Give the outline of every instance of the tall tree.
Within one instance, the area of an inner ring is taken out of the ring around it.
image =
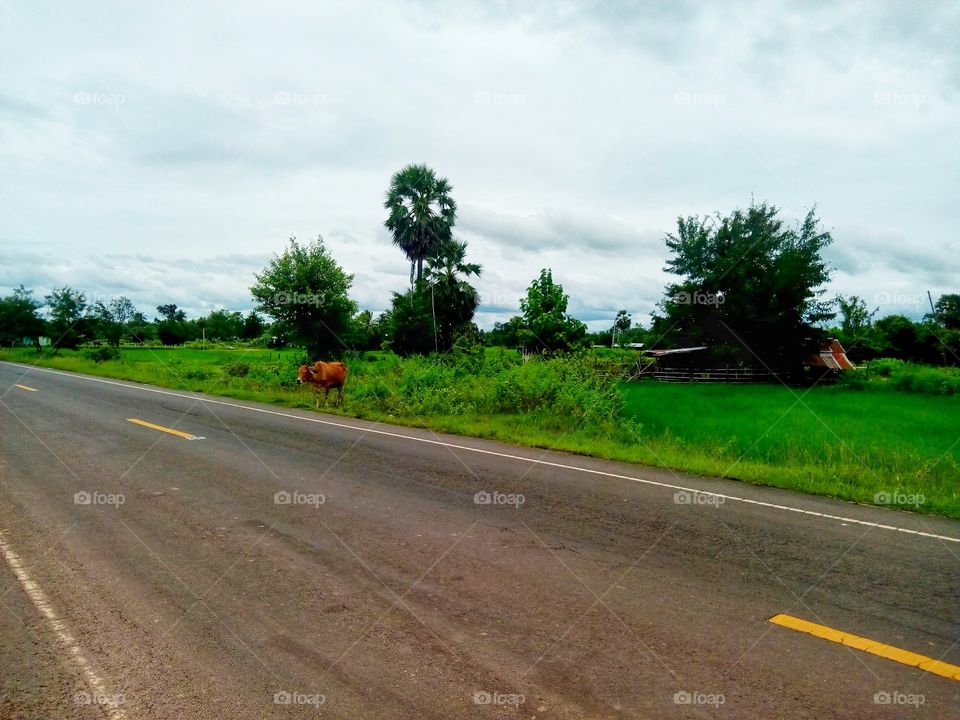
[[[263,271],[255,276],[257,282],[251,289],[258,310],[274,318],[280,327],[275,328],[276,333],[306,347],[312,360],[341,356],[348,347],[353,315],[357,312],[356,303],[348,297],[354,275],[347,274],[330,254],[321,236],[305,245],[292,238],[283,253],[274,257]]]
[[[845,298],[837,295],[836,301],[841,315],[841,330],[845,337],[855,339],[871,326],[873,316],[878,312],[878,308],[872,312],[868,310],[866,303],[863,299],[854,295]]]
[[[118,348],[129,323],[137,312],[135,307],[130,299],[124,296],[111,299],[108,304],[98,300],[92,309],[92,313],[95,320],[97,336]]]
[[[230,312],[223,309],[213,310],[205,319],[204,327],[207,340],[231,340],[239,338],[243,334],[244,320],[240,312]]]
[[[626,310],[620,310],[616,316],[611,331],[611,345],[616,344],[618,337],[621,343],[625,342],[625,335],[630,330],[632,323],[632,318]]]
[[[787,227],[775,206],[754,203],[745,211],[739,209],[726,217],[707,218],[691,217],[678,219],[678,234],[668,234],[665,242],[672,254],[665,269],[683,279],[666,287],[666,297],[659,306],[663,314],[655,317],[654,336],[665,337],[668,344],[708,346],[715,361],[739,361],[784,369],[797,369],[824,334],[817,325],[833,317],[830,303],[821,300],[831,271],[820,254],[832,241],[831,233],[821,230],[814,209],[795,227]]]
[[[954,293],[952,294],[945,294],[940,297],[934,307],[934,320],[948,329],[953,330],[960,330],[960,294]]]
[[[155,324],[150,323],[144,313],[140,311],[135,311],[128,322],[128,331],[132,342],[139,343],[143,343],[157,338],[157,328]]]
[[[191,337],[191,330],[186,321],[186,315],[184,311],[178,308],[176,304],[164,304],[156,307],[159,317],[155,319],[157,337],[163,345],[181,345]]]
[[[87,302],[85,294],[68,286],[52,290],[44,299],[49,309],[49,327],[54,347],[74,349],[87,339],[90,333],[89,320],[87,313]]]
[[[394,243],[400,247],[411,263],[411,285],[414,281],[414,267],[417,281],[422,280],[423,262],[445,242],[451,239],[452,228],[455,224],[457,206],[451,195],[452,187],[446,178],[438,178],[433,170],[424,164],[411,164],[393,174],[383,207],[389,212],[385,225],[392,233]]]
[[[452,346],[456,334],[471,322],[480,300],[477,290],[465,279],[472,276],[479,277],[482,272],[481,264],[466,262],[466,243],[450,240],[443,243],[428,259],[424,277],[431,293],[431,306],[436,325],[438,349],[448,350]]]
[[[567,314],[568,296],[564,293],[562,285],[554,282],[551,269],[542,269],[538,278],[533,281],[527,291],[527,296],[520,301],[525,331],[518,333],[520,342],[528,342],[540,352],[563,351],[572,349],[580,345],[586,334],[586,326],[580,321]]]
[[[358,350],[374,350],[379,349],[382,338],[380,335],[379,318],[375,320],[372,312],[368,310],[362,310],[353,318],[352,327],[352,340],[351,345]]]
[[[39,338],[44,332],[44,322],[39,313],[42,303],[33,297],[33,291],[27,289],[21,284],[11,295],[0,298],[0,345],[11,345],[20,343],[26,338],[30,338],[31,342],[39,349]]]
[[[520,316],[513,316],[508,321],[495,323],[492,330],[487,333],[487,340],[489,344],[494,346],[517,347],[523,344],[521,340],[524,329],[524,319]]]
[[[185,312],[178,308],[176,304],[165,304],[156,307],[158,313],[163,320],[184,322],[186,318]]]
[[[242,337],[246,340],[256,340],[262,336],[266,328],[265,323],[259,314],[254,311],[250,311],[243,321]]]
[[[391,307],[385,319],[390,347],[395,353],[405,356],[415,354],[428,355],[441,349],[431,301],[431,294],[424,281],[420,281],[404,293],[393,293]]]

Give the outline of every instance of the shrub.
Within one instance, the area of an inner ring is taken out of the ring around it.
[[[508,413],[532,413],[542,416],[550,415],[574,426],[585,423],[606,424],[617,420],[622,409],[622,399],[612,382],[601,377],[583,354],[534,360],[509,368],[498,376],[495,387],[496,411]]]
[[[110,361],[119,360],[121,356],[120,350],[110,345],[104,345],[99,347],[94,348],[84,351],[84,356],[98,364],[103,362]]]
[[[845,384],[865,383],[862,379],[865,376],[874,382],[867,383],[868,387],[885,387],[906,393],[936,395],[960,395],[960,368],[922,365],[889,358],[883,358],[869,363],[862,369],[845,373],[842,377]],[[858,374],[848,378],[853,372]]]
[[[251,364],[244,362],[237,362],[226,366],[223,369],[224,375],[229,376],[244,377],[250,374],[251,368]]]

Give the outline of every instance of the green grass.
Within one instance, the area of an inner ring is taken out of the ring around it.
[[[960,517],[960,395],[916,394],[918,383],[896,382],[879,373],[851,383],[805,390],[768,385],[695,385],[648,382],[619,384],[604,374],[614,368],[593,356],[523,364],[516,352],[490,348],[440,360],[417,358],[402,360],[389,353],[372,353],[347,361],[350,372],[344,408],[336,412],[357,417],[732,478],[862,502],[873,502],[876,494],[922,495],[923,503],[909,509]],[[81,351],[39,356],[30,349],[2,349],[0,358],[56,368],[293,407],[313,408],[312,392],[294,384],[301,350],[124,348],[120,360],[95,363]],[[910,368],[896,370],[905,378]],[[917,370],[926,378],[930,369]],[[912,392],[897,391],[902,384]]]
[[[692,385],[643,382],[624,387],[626,415],[643,424],[644,445],[657,456],[651,463],[870,503],[876,493],[923,494],[924,503],[915,509],[960,517],[960,397],[923,396],[881,391],[858,392],[841,385],[807,389],[768,385]]]

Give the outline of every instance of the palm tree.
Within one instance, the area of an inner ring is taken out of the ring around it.
[[[393,242],[401,248],[411,262],[411,285],[413,281],[415,265],[417,282],[423,278],[423,262],[441,247],[443,243],[451,239],[452,228],[456,219],[456,204],[451,195],[452,187],[446,178],[438,178],[433,170],[424,164],[412,164],[403,168],[392,176],[384,205],[389,214],[384,224],[393,233]]]
[[[436,251],[430,255],[427,261],[427,267],[424,278],[434,285],[453,289],[466,282],[460,280],[460,274],[466,277],[473,276],[480,276],[482,272],[482,266],[476,263],[467,263],[465,258],[467,246],[465,242],[459,242],[451,239],[442,243]]]
[[[479,264],[466,262],[466,243],[450,239],[444,242],[427,258],[427,267],[423,275],[431,290],[431,302],[433,309],[434,323],[438,337],[435,344],[439,347],[449,348],[457,331],[471,321],[480,301],[477,291],[463,278],[482,275],[482,268]],[[437,305],[441,310],[437,318]]]

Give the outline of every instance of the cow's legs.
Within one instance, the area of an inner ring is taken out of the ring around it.
[[[319,409],[320,388],[316,386],[315,391],[315,408]]]

